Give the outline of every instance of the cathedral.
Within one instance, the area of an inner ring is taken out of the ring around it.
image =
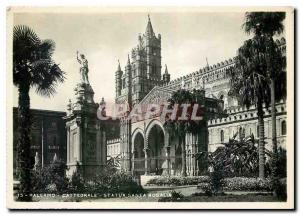
[[[154,32],[149,16],[148,21],[144,34],[138,36],[137,44],[131,51],[124,69],[118,64],[115,74],[115,102],[119,104],[126,103],[131,107],[137,105],[146,106],[150,104],[163,104],[171,97],[172,93],[180,89],[192,90],[196,89],[201,90],[206,118],[201,124],[198,134],[187,134],[185,138],[187,147],[183,148],[179,142],[178,137],[164,127],[164,122],[158,115],[142,120],[134,120],[125,116],[120,118],[120,137],[107,140],[107,157],[120,157],[120,168],[138,175],[180,175],[182,167],[182,153],[185,149],[186,157],[187,175],[198,175],[206,169],[205,164],[201,161],[195,159],[195,153],[202,151],[213,151],[236,134],[248,135],[253,134],[256,139],[258,136],[257,115],[255,106],[248,109],[240,106],[235,98],[229,96],[228,92],[230,88],[229,71],[235,64],[235,57],[213,65],[207,65],[203,68],[172,81],[166,64],[162,69],[161,60],[161,50],[162,36]],[[282,100],[276,104],[277,135],[278,145],[285,148],[286,140],[286,102]],[[264,123],[266,148],[271,150],[271,110],[265,109]],[[285,54],[285,39],[276,40]]]

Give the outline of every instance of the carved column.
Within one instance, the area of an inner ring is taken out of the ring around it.
[[[170,146],[166,146],[165,148],[166,152],[166,156],[167,166],[167,171],[166,171],[168,176],[170,176]]]
[[[167,128],[166,130],[165,128],[165,141],[164,139],[165,145],[166,155],[167,169],[166,171],[167,175],[170,175],[170,133]]]
[[[134,173],[135,165],[135,158],[136,150],[134,149],[132,153],[132,164],[131,169],[132,173]]]
[[[77,157],[77,162],[78,160],[79,164],[82,164],[82,138],[83,134],[82,136],[82,131],[81,127],[82,125],[82,121],[81,117],[77,117],[76,122],[78,127],[77,128],[77,136],[78,134],[77,138],[78,138],[77,140],[78,148],[76,149],[78,154],[76,155]]]
[[[149,153],[150,149],[149,151],[148,145],[146,145],[147,148],[144,149],[145,157],[145,175],[148,175],[150,172],[150,166],[149,157]]]

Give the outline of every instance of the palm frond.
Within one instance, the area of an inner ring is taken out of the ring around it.
[[[245,21],[242,26],[246,33],[248,34],[252,33],[257,34],[267,34],[269,35],[280,34],[283,32],[284,28],[283,21],[285,18],[285,12],[247,12],[245,15]]]
[[[32,75],[31,81],[31,85],[35,87],[36,88],[36,92],[40,95],[49,97],[55,93],[57,93],[55,89],[58,83],[62,83],[63,82],[65,77],[64,78],[65,73],[60,69],[58,65],[54,63],[50,60],[37,60],[39,61],[35,61],[32,65],[31,75]]]
[[[13,80],[15,85],[25,81],[32,86],[36,88],[36,92],[41,95],[49,97],[55,93],[57,84],[63,82],[65,78],[65,74],[59,67],[59,65],[53,62],[52,57],[55,47],[54,41],[48,39],[42,41],[32,29],[27,26],[20,25],[22,26],[15,26],[13,36]]]

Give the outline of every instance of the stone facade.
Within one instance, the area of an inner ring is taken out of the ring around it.
[[[230,84],[229,73],[235,64],[235,58],[229,59],[211,66],[208,65],[190,74],[171,81],[167,66],[163,75],[161,75],[161,35],[155,36],[150,19],[149,18],[145,33],[138,37],[138,45],[132,50],[131,59],[128,55],[128,61],[125,69],[125,73],[121,70],[120,63],[116,72],[116,103],[127,103],[131,108],[138,104],[142,106],[150,104],[161,104],[165,103],[172,93],[180,89],[184,89],[188,90],[199,89],[203,91],[203,99],[206,118],[203,122],[202,127],[197,135],[188,134],[186,137],[186,148],[182,149],[177,136],[171,136],[169,131],[164,128],[164,122],[157,116],[144,120],[132,120],[126,117],[121,117],[120,122],[120,154],[122,161],[122,169],[126,171],[131,171],[137,174],[164,174],[179,175],[181,167],[181,158],[182,150],[186,150],[187,171],[188,175],[197,175],[202,170],[206,168],[201,162],[195,160],[194,155],[201,150],[214,151],[223,142],[225,142],[237,132],[248,134],[253,134],[257,138],[257,118],[255,107],[252,107],[248,110],[240,107],[237,100],[228,95]],[[278,141],[280,146],[285,147],[286,121],[286,106],[285,101],[281,101],[276,105],[277,113],[277,127]],[[271,150],[271,129],[270,114],[269,110],[265,110],[265,122],[266,148]],[[285,41],[283,37],[282,39],[276,41],[281,47],[283,53],[285,53]]]

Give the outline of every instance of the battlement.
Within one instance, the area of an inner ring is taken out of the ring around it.
[[[240,120],[247,120],[257,118],[257,110],[255,106],[253,106],[248,109],[244,107],[240,106],[235,106],[237,107],[232,107],[225,110],[228,115],[227,116],[227,117],[222,118],[218,118],[212,119],[208,121],[208,126],[214,126],[219,125],[230,122],[234,122]],[[282,99],[280,102],[276,104],[276,112],[277,114],[286,113],[286,105],[284,101]],[[271,110],[264,107],[264,111],[266,116],[271,114]]]
[[[229,73],[229,69],[230,69],[235,65],[236,57],[233,57],[215,64],[201,68],[197,71],[191,73],[187,75],[174,79],[167,83],[162,83],[160,86],[173,89],[176,88],[180,88],[180,85],[181,87],[183,81],[187,84],[186,88],[189,89],[196,86],[192,86],[192,82],[197,82],[193,84],[200,86],[203,83],[199,83],[199,81],[204,83],[205,84],[213,83],[215,81],[228,78]],[[284,37],[283,36],[280,40],[276,38],[275,42],[279,45],[282,52],[285,53],[286,49],[285,45],[286,41]]]
[[[178,78],[171,81],[167,83],[163,83],[159,86],[163,87],[168,88],[175,90],[180,88],[184,84],[185,88],[190,90],[193,88],[204,88],[204,84],[209,83],[211,83],[217,80],[225,79],[227,78],[229,73],[228,70],[234,66],[235,58],[231,58],[229,59],[221,62],[208,67],[204,67],[200,69],[199,70]]]

